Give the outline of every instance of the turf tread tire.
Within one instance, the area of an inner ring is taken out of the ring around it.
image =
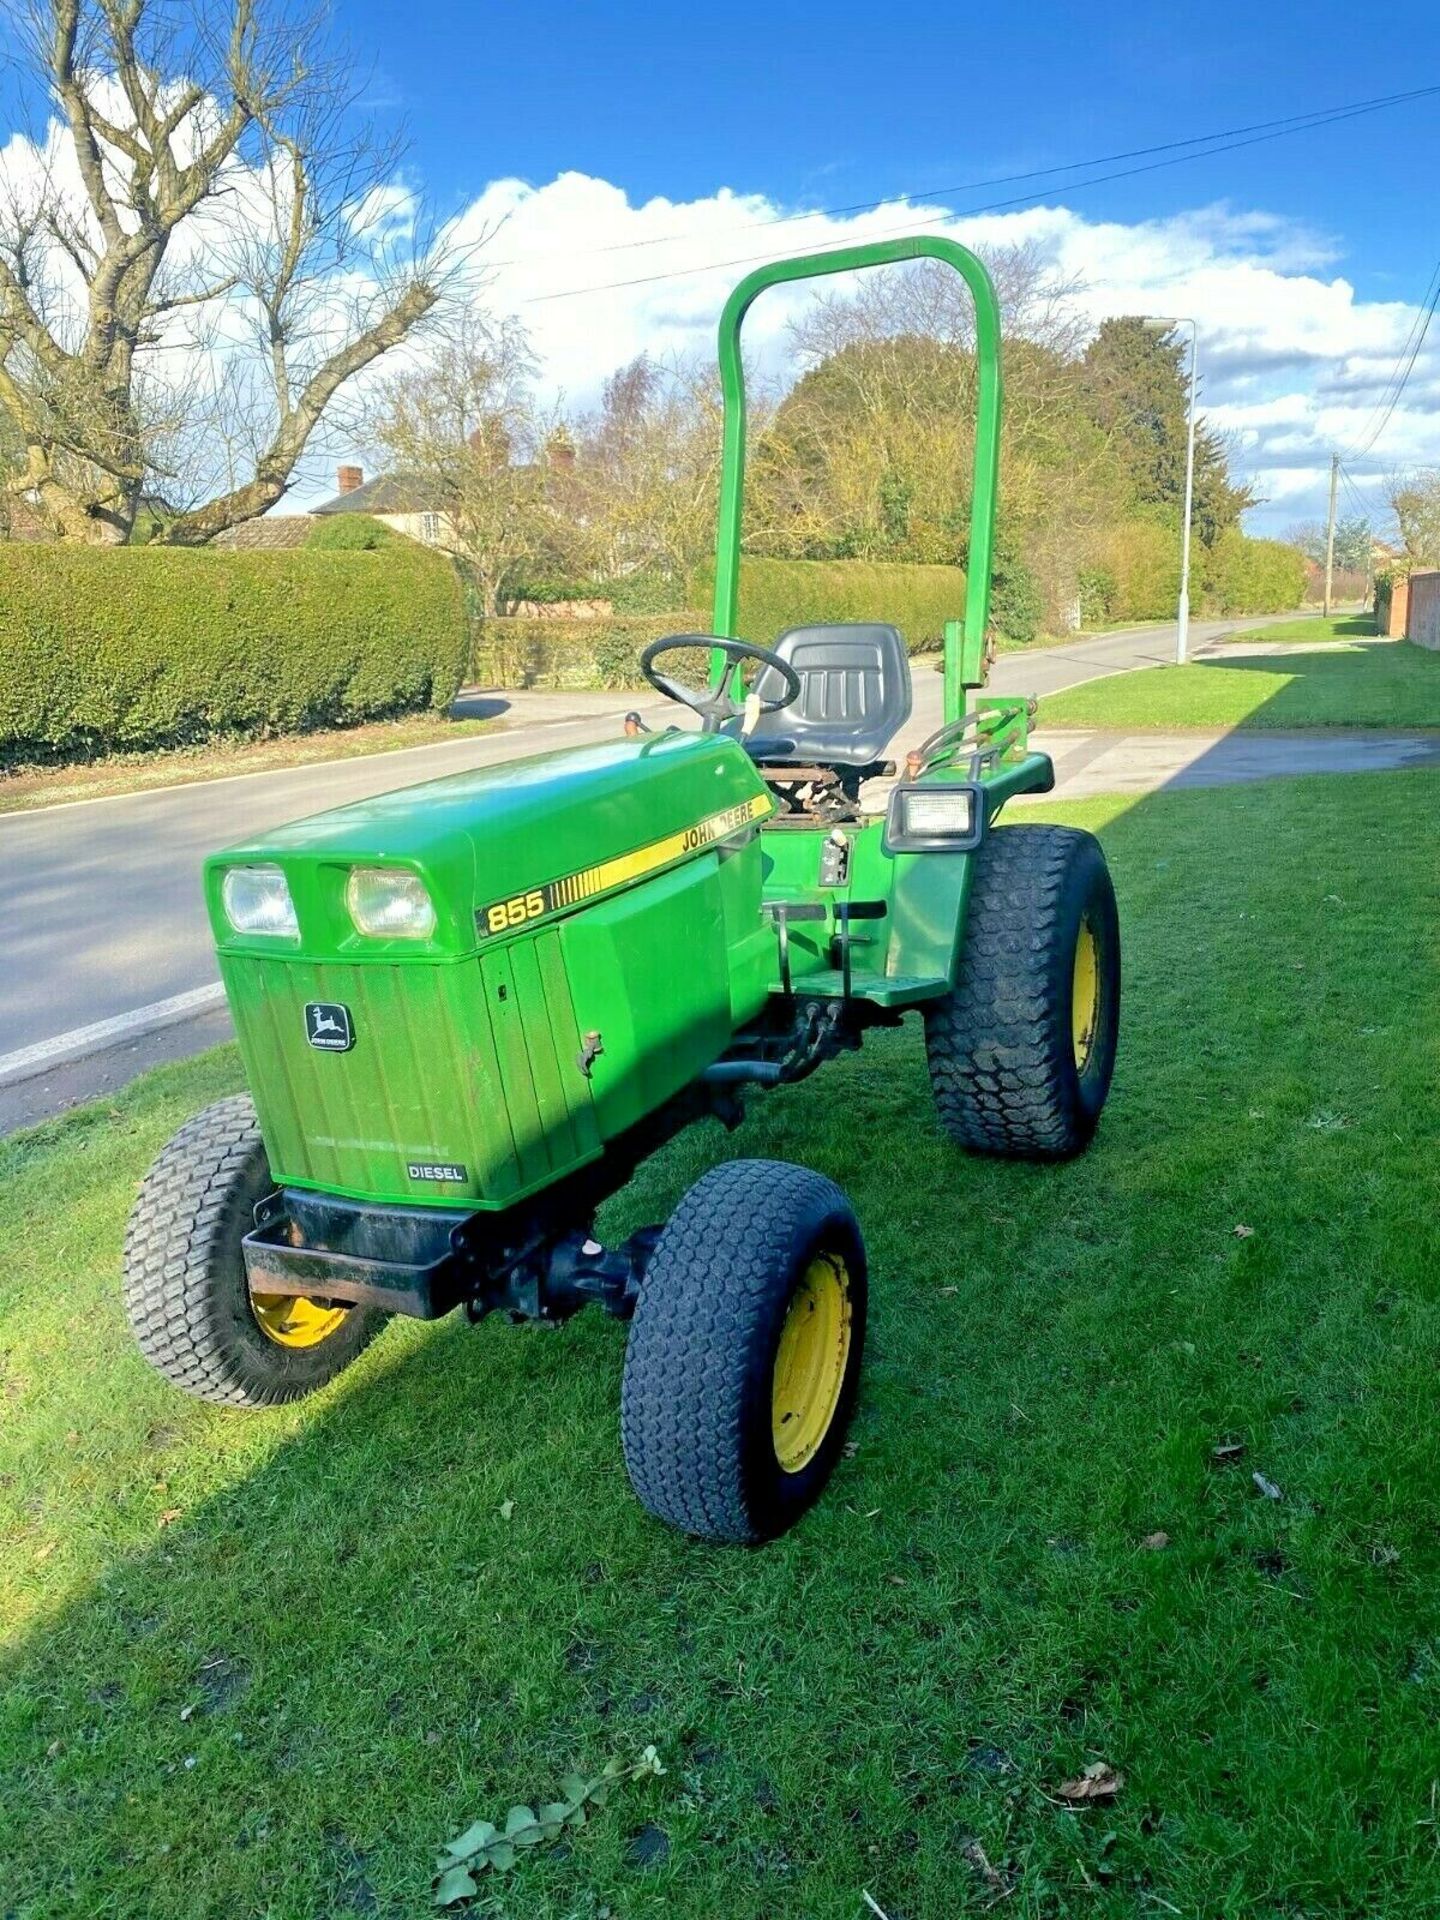
[[[1093,1135],[1109,1089],[1117,1045],[1120,995],[1120,942],[1113,887],[1100,843],[1086,831],[1046,825],[1017,825],[992,830],[977,852],[959,967],[953,991],[925,1010],[927,1057],[937,1113],[948,1138],[975,1154],[1057,1160],[1082,1152]],[[1088,911],[1099,943],[1102,987],[1099,1025],[1086,1072],[1076,1071],[1071,1030],[1072,970],[1080,917]]]
[[[810,1170],[779,1161],[737,1160],[712,1168],[688,1191],[666,1225],[645,1272],[625,1354],[621,1417],[623,1453],[634,1492],[650,1513],[686,1534],[721,1543],[752,1544],[785,1532],[818,1497],[840,1456],[857,1389],[865,1334],[867,1279],[863,1242],[850,1204],[836,1184]],[[852,1320],[848,1364],[834,1416],[817,1454],[798,1473],[786,1474],[775,1458],[771,1426],[772,1376],[784,1311],[801,1273],[820,1249],[842,1254],[848,1266]]]
[[[315,1348],[284,1348],[264,1335],[250,1308],[240,1241],[253,1224],[253,1207],[273,1186],[253,1102],[242,1093],[205,1108],[172,1137],[144,1178],[127,1228],[123,1260],[123,1302],[140,1352],[158,1372],[187,1394],[216,1404],[251,1408],[285,1404],[318,1389],[357,1357],[386,1321],[385,1313],[354,1307],[338,1329]]]

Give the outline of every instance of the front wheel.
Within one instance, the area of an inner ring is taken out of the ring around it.
[[[124,1304],[143,1357],[173,1384],[197,1398],[228,1405],[258,1407],[293,1401],[327,1383],[357,1356],[386,1322],[384,1312],[298,1297],[250,1295],[240,1242],[253,1225],[253,1207],[274,1189],[254,1108],[248,1096],[238,1095],[205,1108],[170,1140],[144,1178],[126,1233],[123,1275]]]
[[[868,1299],[864,1246],[853,1212],[840,1189],[819,1174],[785,1163],[743,1159],[714,1168],[691,1188],[666,1224],[646,1270],[626,1350],[622,1389],[622,1442],[631,1485],[649,1512],[685,1533],[720,1543],[751,1544],[781,1535],[816,1501],[839,1459],[858,1387]]]
[[[1109,1091],[1118,1043],[1121,977],[1120,936],[1113,888],[1101,845],[1087,832],[1043,824],[995,828],[978,849],[955,984],[949,995],[926,1006],[925,1021],[928,1063],[938,1117],[951,1140],[975,1153],[1060,1160],[1080,1152],[1092,1138]]]

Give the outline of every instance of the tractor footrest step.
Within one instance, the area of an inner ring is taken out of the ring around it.
[[[936,998],[948,991],[949,981],[942,976],[887,976],[854,969],[850,976],[849,997],[867,1000],[884,1007],[902,1007],[919,1004]],[[845,980],[843,970],[836,968],[807,973],[794,979],[793,993],[796,999],[845,997]]]

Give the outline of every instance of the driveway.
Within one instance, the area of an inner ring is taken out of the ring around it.
[[[451,773],[615,735],[625,709],[638,704],[649,715],[675,712],[667,704],[622,694],[516,693],[466,696],[466,710],[494,714],[503,731],[392,753],[81,802],[0,817],[0,921],[6,928],[6,965],[0,979],[0,1130],[119,1082],[157,1058],[206,1046],[226,1031],[199,888],[200,862],[209,851],[317,810]],[[1153,625],[999,658],[990,674],[993,691],[1048,694],[1090,679],[1167,663],[1173,659],[1174,625]],[[915,713],[898,746],[912,745],[940,724],[941,676],[924,664],[915,675]],[[1192,644],[1196,649],[1223,633],[1265,620],[1193,624]]]

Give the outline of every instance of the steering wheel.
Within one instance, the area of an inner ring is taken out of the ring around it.
[[[639,663],[646,682],[668,698],[691,708],[701,716],[704,733],[715,733],[727,721],[749,711],[755,715],[777,711],[801,697],[802,683],[792,666],[773,651],[732,638],[702,634],[677,634],[652,641],[644,650]],[[732,668],[752,659],[780,675],[784,689],[780,698],[756,702],[753,692],[743,704],[735,701],[725,690],[730,677],[729,672],[718,687],[701,690],[653,669],[653,661],[672,650],[711,652],[719,648]]]

